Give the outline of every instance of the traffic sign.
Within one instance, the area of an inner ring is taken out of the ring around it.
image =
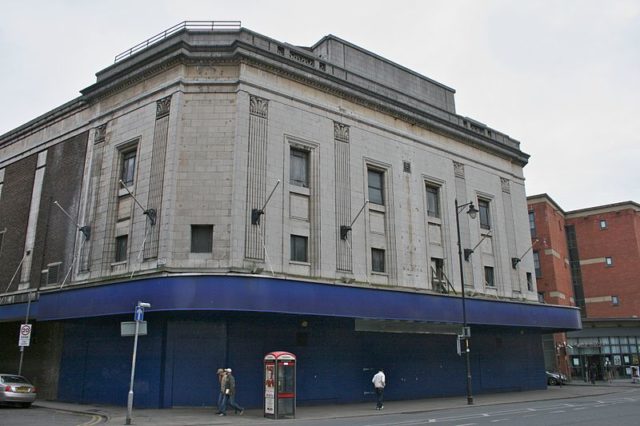
[[[134,321],[143,321],[144,315],[144,310],[142,307],[138,306],[136,306],[135,309],[134,317]]]
[[[19,345],[20,347],[29,346],[30,344],[30,340],[32,329],[32,324],[23,324],[20,326],[19,339]]]

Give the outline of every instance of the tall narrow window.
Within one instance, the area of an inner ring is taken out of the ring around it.
[[[485,276],[485,285],[489,287],[495,287],[494,268],[492,267],[486,267],[484,268]]]
[[[372,272],[385,272],[385,250],[381,249],[371,248],[372,266]]]
[[[528,214],[529,216],[530,233],[531,237],[535,238],[537,233],[536,229],[535,218],[535,212],[530,210]]]
[[[615,306],[619,306],[619,297],[614,295],[615,296],[611,296],[612,305]]]
[[[429,217],[440,218],[440,198],[439,194],[440,188],[436,186],[430,185],[426,185],[427,201],[427,213]]]
[[[480,225],[482,229],[487,229],[487,230],[491,229],[490,206],[489,201],[480,199],[479,198],[478,202]]]
[[[599,221],[600,227],[601,230],[606,229],[607,229],[607,221],[603,219]]]
[[[447,291],[446,290],[444,271],[444,263],[443,259],[439,258],[431,258],[431,267],[432,287],[436,290],[443,292]]]
[[[533,291],[533,281],[532,274],[529,272],[526,273],[527,286],[527,290],[529,291]]]
[[[368,169],[368,190],[369,202],[382,205],[384,204],[384,173],[381,171],[372,169]]]
[[[126,186],[130,186],[134,183],[136,160],[136,150],[134,149],[122,153],[122,163],[121,174],[120,178]]]
[[[613,266],[613,261],[612,257],[605,257],[605,263],[607,267],[609,267]]]
[[[290,151],[290,184],[292,185],[304,187],[309,187],[309,153],[308,151],[292,148]]]
[[[290,240],[290,259],[293,261],[304,262],[308,262],[308,237],[304,236],[295,235],[291,235]]]
[[[191,225],[191,253],[212,253],[212,248],[213,225]]]
[[[539,278],[542,276],[540,264],[539,252],[538,251],[534,251],[533,253],[534,265],[535,273],[537,278]]]
[[[128,239],[128,235],[116,236],[116,240],[115,262],[119,262],[126,261],[127,259]]]

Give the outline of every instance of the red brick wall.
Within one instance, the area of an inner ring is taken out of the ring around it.
[[[581,264],[582,279],[588,318],[607,318],[640,316],[640,215],[631,209],[612,212],[592,214],[567,219],[567,223],[575,226],[577,241]],[[609,298],[618,295],[620,305],[614,306],[610,300],[596,301],[588,299],[601,298]],[[603,259],[610,256],[613,261],[612,266],[607,266]],[[608,221],[606,229],[599,228],[601,219]]]

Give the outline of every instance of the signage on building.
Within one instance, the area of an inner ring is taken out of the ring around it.
[[[20,326],[19,339],[19,346],[22,347],[27,346],[27,348],[30,344],[30,340],[32,329],[32,324],[23,324]]]

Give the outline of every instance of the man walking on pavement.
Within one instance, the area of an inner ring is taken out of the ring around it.
[[[383,395],[386,384],[385,379],[386,381],[385,375],[382,368],[373,377],[372,382],[375,389],[376,394],[377,398],[376,409],[381,410],[384,408],[383,403]]]
[[[215,413],[219,415],[223,412],[223,406],[225,395],[225,386],[224,388],[225,373],[224,369],[220,368],[217,371],[218,386],[219,392],[217,404],[218,411]]]
[[[235,378],[232,374],[232,369],[228,367],[225,371],[225,377],[223,380],[224,392],[225,394],[219,416],[226,416],[226,410],[228,405],[234,408],[236,414],[242,415],[244,413],[244,409],[236,403],[235,399],[236,387],[236,383]]]

